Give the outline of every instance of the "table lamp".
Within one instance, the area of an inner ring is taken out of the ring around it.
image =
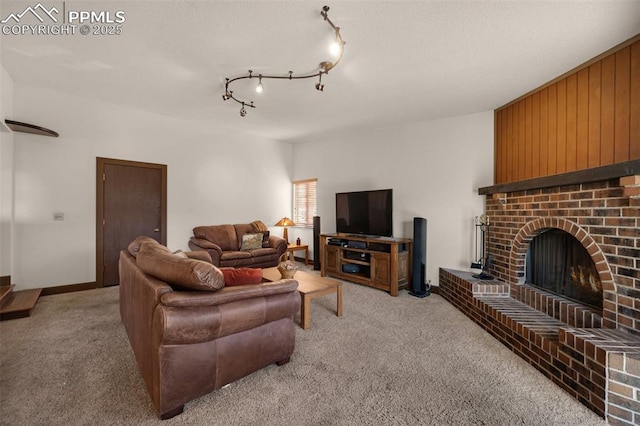
[[[286,241],[288,245],[289,244],[288,237],[288,232],[287,227],[290,226],[295,226],[295,223],[290,219],[286,217],[284,217],[278,221],[274,226],[279,226],[284,227],[283,233],[283,237]]]

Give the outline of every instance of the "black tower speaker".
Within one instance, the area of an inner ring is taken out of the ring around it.
[[[413,296],[423,298],[430,295],[430,289],[426,282],[426,258],[427,250],[426,246],[427,230],[427,220],[424,218],[414,217],[413,228],[413,247],[412,270],[412,278],[411,287],[409,294]]]
[[[321,270],[320,247],[320,216],[313,216],[313,256],[314,270]]]

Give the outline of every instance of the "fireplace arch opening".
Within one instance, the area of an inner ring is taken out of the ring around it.
[[[531,285],[587,306],[601,310],[603,306],[603,297],[602,284],[595,263],[587,251],[575,237],[567,232],[560,229],[552,228],[541,233],[532,239],[527,250],[525,268],[525,282]]]

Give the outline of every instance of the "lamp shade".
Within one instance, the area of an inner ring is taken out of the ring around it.
[[[286,217],[284,217],[278,221],[274,226],[285,226],[283,227],[291,226],[295,226],[295,223],[290,219]]]
[[[295,226],[295,223],[290,219],[286,217],[284,217],[278,221],[274,226],[279,226],[284,227],[283,232],[283,237],[286,241],[288,245],[289,244],[288,237],[288,233],[287,226]]]

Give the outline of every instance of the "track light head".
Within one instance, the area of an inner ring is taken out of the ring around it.
[[[321,16],[326,20],[328,20],[328,11],[330,10],[329,6],[325,6],[327,5],[323,6],[321,13]]]
[[[318,73],[319,77],[319,81],[315,86],[316,90],[321,91],[321,93],[324,89],[324,85],[322,82],[322,71]]]
[[[256,87],[256,92],[258,93],[262,93],[263,91],[262,79],[262,75],[260,75],[259,78],[259,82],[257,86]]]
[[[245,108],[245,104],[243,101],[242,106],[240,110],[240,115],[241,117],[245,117],[247,113],[246,109]]]

